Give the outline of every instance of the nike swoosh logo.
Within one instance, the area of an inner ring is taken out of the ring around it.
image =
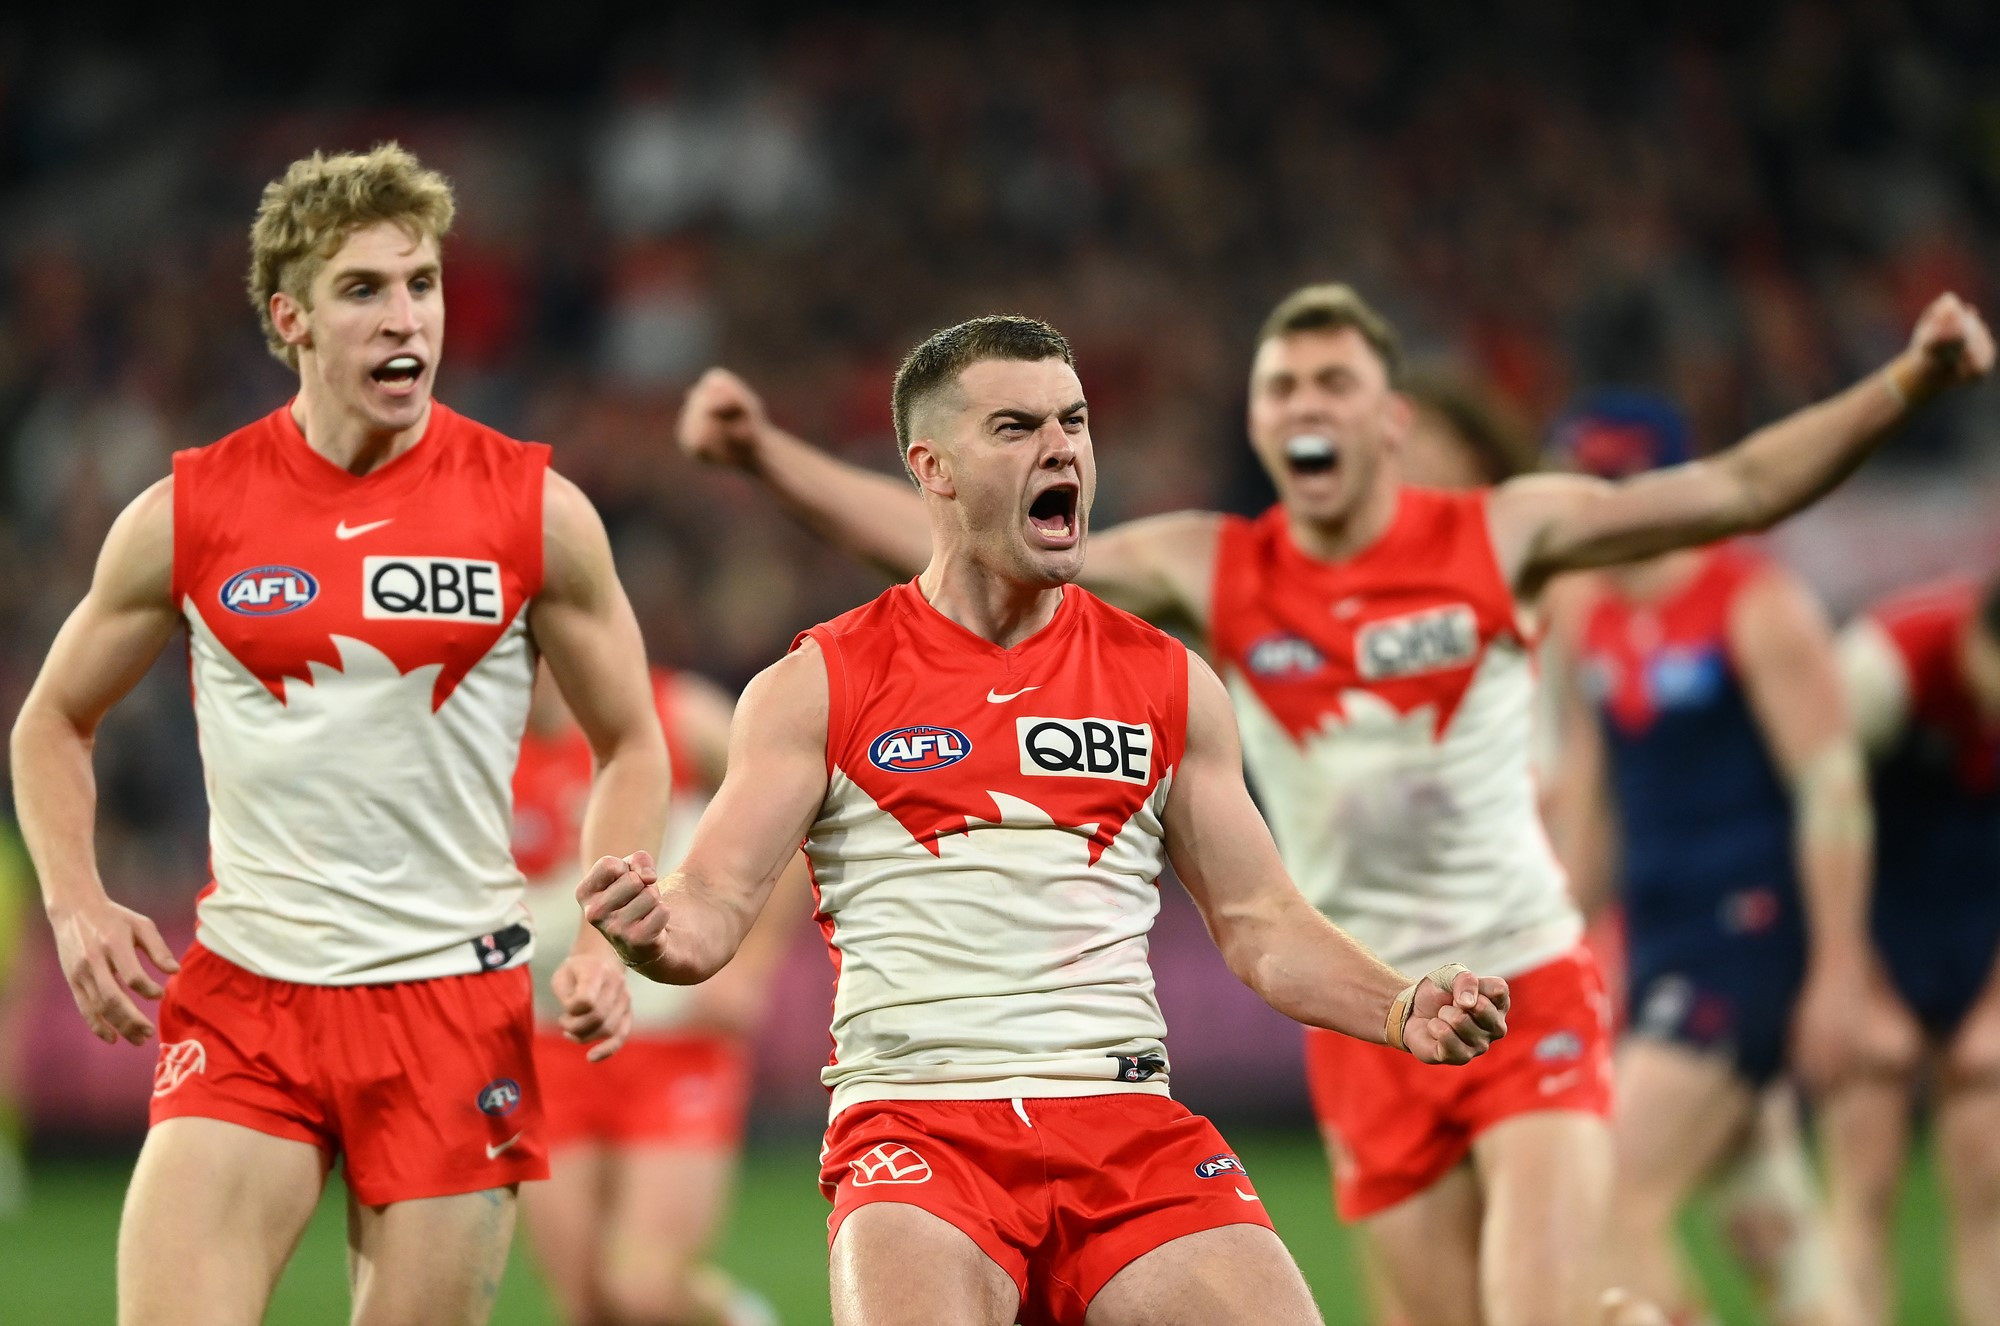
[[[357,537],[392,523],[393,517],[351,527],[347,526],[344,519],[336,526],[336,538],[344,541]]]
[[[1234,1189],[1235,1195],[1241,1200],[1248,1202],[1261,1202],[1261,1198],[1253,1194],[1246,1193],[1240,1189]]]
[[[989,703],[1001,703],[1018,697],[1023,694],[1036,689],[1040,689],[1039,685],[1023,687],[1019,690],[1004,695],[990,689],[986,698]]]
[[[488,1144],[485,1149],[489,1160],[497,1158],[500,1154],[514,1146],[524,1134],[518,1131],[515,1135],[497,1144]]]

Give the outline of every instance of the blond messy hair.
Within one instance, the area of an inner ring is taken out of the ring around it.
[[[1269,313],[1258,335],[1258,343],[1296,332],[1354,329],[1371,348],[1383,365],[1390,386],[1400,387],[1404,374],[1404,360],[1401,342],[1390,321],[1345,283],[1324,283],[1301,287],[1290,294]]]
[[[272,321],[270,305],[272,295],[282,290],[309,308],[312,283],[326,263],[354,231],[385,221],[441,243],[451,226],[456,209],[450,184],[440,173],[424,168],[415,156],[394,141],[379,143],[366,153],[314,154],[292,163],[282,176],[266,185],[250,234],[251,260],[246,288],[272,354],[290,367],[297,368],[298,350],[285,342]]]

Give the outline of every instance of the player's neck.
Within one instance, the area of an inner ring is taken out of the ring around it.
[[[1337,562],[1349,560],[1370,548],[1384,536],[1395,521],[1401,484],[1393,477],[1383,472],[1362,500],[1349,510],[1331,517],[1315,518],[1287,510],[1288,527],[1294,544],[1308,556],[1320,561]]]
[[[1064,586],[1033,584],[1003,578],[962,558],[939,552],[918,579],[918,588],[935,611],[980,638],[1004,649],[1012,648],[1048,626],[1062,602]]]
[[[373,426],[356,413],[343,407],[332,393],[319,386],[309,368],[301,374],[300,389],[291,406],[292,417],[308,445],[327,460],[356,476],[366,475],[411,449],[422,439],[430,421],[433,402],[427,402],[417,422],[407,429],[385,431]]]

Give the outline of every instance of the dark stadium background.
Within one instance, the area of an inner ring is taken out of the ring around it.
[[[1971,0],[1917,3],[1606,5],[1243,6],[910,8],[866,14],[742,6],[727,17],[667,7],[504,3],[466,12],[368,3],[174,15],[67,7],[0,19],[0,717],[11,719],[114,514],[183,448],[212,440],[284,399],[289,377],[265,352],[242,292],[246,226],[262,184],[298,154],[398,138],[455,180],[462,219],[446,251],[449,329],[440,396],[508,432],[545,440],[605,513],[654,657],[739,685],[804,627],[876,593],[880,581],[815,547],[744,482],[682,461],[670,439],[680,391],[711,362],[745,372],[790,428],[888,468],[887,379],[901,350],[932,328],[996,309],[1047,317],[1076,342],[1104,473],[1099,522],[1193,504],[1252,510],[1268,496],[1240,436],[1249,336],[1274,299],[1305,280],[1350,279],[1400,323],[1417,357],[1484,383],[1532,428],[1587,384],[1649,384],[1680,395],[1709,447],[1828,391],[1890,355],[1925,300],[1948,286],[1993,309],[2000,235],[2000,9]],[[0,939],[18,916],[23,939],[0,999],[0,1082],[12,1082],[36,1167],[26,1206],[0,1218],[0,1321],[104,1320],[118,1181],[141,1126],[151,1051],[95,1044],[68,1003],[8,820],[0,817]],[[1780,533],[1777,546],[1844,613],[1875,592],[1946,569],[2000,562],[2000,394],[1990,387],[1931,415],[1835,501]],[[1248,1135],[1297,1188],[1298,1223],[1286,1227],[1336,1320],[1352,1309],[1309,1138],[1294,1031],[1233,986],[1184,900],[1172,893],[1154,951],[1182,1096]],[[113,892],[184,939],[205,867],[205,813],[182,657],[174,649],[105,726],[98,752],[103,873]],[[809,1177],[830,982],[816,940],[802,936],[762,1046],[751,1189],[730,1245],[750,1279],[780,1241],[810,1290],[821,1211]],[[1911,1279],[1935,1279],[1927,1187],[1910,1205]],[[337,1265],[307,1305],[273,1320],[342,1320]],[[77,1298],[19,1298],[29,1280],[77,1282]],[[507,1310],[536,1321],[533,1283],[520,1281]]]

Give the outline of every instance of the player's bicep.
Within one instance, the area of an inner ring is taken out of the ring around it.
[[[1229,932],[1267,918],[1297,897],[1269,831],[1245,784],[1233,712],[1224,686],[1205,662],[1191,652],[1186,746],[1163,816],[1167,851],[1178,875],[1226,953]]]
[[[1790,574],[1774,569],[1743,590],[1733,608],[1730,621],[1731,647],[1754,715],[1779,768],[1795,781],[1828,752],[1854,749],[1856,739],[1838,663],[1833,633],[1823,609],[1810,592]]]
[[[1706,459],[1613,481],[1573,474],[1526,475],[1495,488],[1490,507],[1497,550],[1511,584],[1531,592],[1559,572],[1615,564],[1716,539],[1746,528],[1747,494],[1730,472]]]
[[[635,616],[616,575],[607,534],[595,510],[574,484],[550,471],[545,480],[544,517],[544,584],[530,608],[529,628],[563,696],[600,760],[631,742],[646,744],[662,741],[645,662],[644,645]]]
[[[825,757],[829,707],[825,666],[816,646],[809,642],[752,680],[737,705],[731,733],[727,771],[698,826],[680,871],[709,887],[761,901],[792,859],[824,802],[828,779]]]
[[[86,594],[59,631],[22,712],[52,712],[80,731],[92,731],[105,712],[140,680],[164,648],[179,620],[171,589],[173,549],[172,479],[153,484],[122,512],[107,535]]]

